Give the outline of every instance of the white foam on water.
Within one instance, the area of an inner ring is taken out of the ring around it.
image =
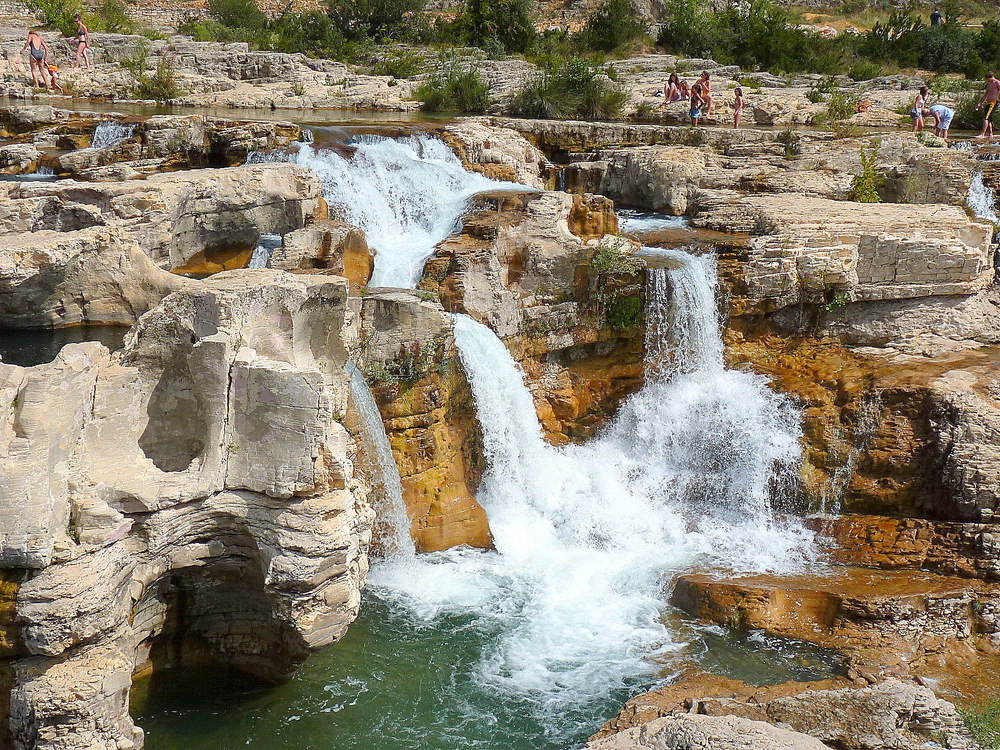
[[[681,216],[670,216],[627,209],[618,210],[619,227],[622,232],[627,234],[640,235],[671,229],[683,228],[688,226],[688,220]]]
[[[348,157],[331,150],[317,149],[308,144],[301,144],[293,156],[252,152],[246,163],[289,160],[312,169],[323,182],[325,199],[339,211],[343,220],[362,229],[370,245],[377,250],[370,287],[414,288],[419,281],[424,265],[437,244],[454,232],[471,198],[479,193],[494,190],[527,190],[525,186],[491,179],[464,169],[460,161],[445,143],[428,135],[421,134],[399,139],[374,136],[361,137],[352,142],[353,154]]]
[[[247,268],[254,269],[267,268],[274,250],[281,246],[283,237],[279,234],[266,233],[259,236],[258,242],[250,257]]]
[[[135,129],[135,124],[124,124],[113,121],[103,121],[97,125],[93,136],[91,142],[90,148],[95,149],[106,148],[117,145],[133,137]]]
[[[478,687],[506,700],[527,701],[554,737],[591,727],[595,716],[579,711],[639,677],[656,675],[680,645],[662,620],[669,578],[693,567],[721,567],[736,571],[794,571],[815,560],[810,534],[794,523],[781,521],[772,510],[773,501],[794,481],[800,460],[798,412],[788,400],[770,390],[763,376],[724,368],[715,301],[714,261],[671,250],[658,251],[667,267],[649,270],[647,316],[659,321],[656,335],[674,342],[653,347],[646,386],[627,400],[603,433],[583,445],[556,447],[546,443],[521,369],[492,330],[465,316],[455,315],[455,338],[474,393],[488,467],[477,494],[489,517],[497,551],[460,549],[378,564],[369,579],[382,594],[406,606],[419,622],[458,612],[498,623],[499,635],[484,647],[477,672]]]
[[[993,189],[985,185],[981,171],[976,171],[972,178],[967,199],[967,205],[977,218],[988,220],[996,224],[1000,224],[1000,219],[996,212],[995,194]]]
[[[410,532],[410,522],[404,500],[401,478],[375,398],[363,375],[353,363],[349,362],[346,368],[350,378],[350,391],[359,415],[362,429],[371,451],[385,496],[385,508],[379,510],[379,520],[383,521],[389,533],[382,540],[384,550],[387,555],[411,558],[415,553],[415,547]]]

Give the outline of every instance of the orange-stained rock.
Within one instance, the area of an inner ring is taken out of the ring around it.
[[[486,513],[474,498],[483,469],[481,435],[471,391],[455,347],[451,319],[436,302],[421,298],[421,294],[397,290],[383,290],[367,293],[361,304],[361,343],[357,358],[378,403],[400,474],[413,537],[419,551],[433,551],[463,544],[487,549],[493,545]]]
[[[322,269],[347,278],[354,290],[367,285],[373,271],[374,253],[369,247],[362,229],[334,220],[323,220],[286,234],[283,238],[281,247],[277,248],[271,256],[269,267],[292,271],[306,271]]]
[[[174,273],[195,278],[203,278],[224,271],[246,268],[254,249],[253,247],[243,246],[197,252],[181,265],[170,270]]]

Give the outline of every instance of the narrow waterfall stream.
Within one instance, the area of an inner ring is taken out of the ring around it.
[[[973,175],[970,185],[967,200],[967,204],[969,208],[977,218],[988,220],[996,224],[1000,224],[1000,216],[997,216],[994,190],[984,184],[982,171],[977,170]]]
[[[132,137],[135,131],[135,124],[124,124],[112,120],[99,123],[94,132],[91,142],[90,148],[95,149],[99,149],[106,148],[120,144]]]
[[[350,379],[351,395],[359,415],[363,431],[377,465],[378,478],[385,494],[386,507],[375,522],[385,554],[409,558],[415,555],[415,547],[410,532],[410,523],[404,501],[402,483],[400,475],[377,403],[362,373],[353,363],[349,362],[347,368]],[[381,519],[383,528],[377,528]]]

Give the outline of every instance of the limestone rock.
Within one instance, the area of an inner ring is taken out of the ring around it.
[[[333,220],[327,220],[286,234],[283,238],[282,245],[273,252],[268,267],[293,271],[326,269],[349,280],[353,286],[358,288],[366,286],[371,276],[374,264],[374,251],[369,248],[363,232],[359,228]]]
[[[93,323],[131,324],[170,293],[189,284],[187,280],[157,268],[128,233],[120,233],[106,227],[98,226],[74,232],[45,231],[3,234],[0,240],[0,325],[19,328],[56,326]]]
[[[11,144],[0,147],[0,173],[9,174],[21,174],[35,171],[41,154],[33,144]]]
[[[585,750],[826,750],[828,746],[810,736],[761,722],[730,716],[677,715],[660,718],[640,727],[626,730],[606,738],[589,743]]]
[[[510,129],[493,127],[484,119],[465,119],[444,128],[442,134],[445,142],[455,150],[467,169],[474,170],[494,179],[516,182],[535,188],[543,188],[543,172],[548,162],[544,155],[520,134]]]

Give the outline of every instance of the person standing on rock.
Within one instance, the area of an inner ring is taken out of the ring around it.
[[[978,138],[991,138],[993,134],[993,130],[992,119],[997,109],[1000,98],[1000,80],[998,80],[993,72],[986,74],[986,88],[983,96],[976,108],[977,111],[985,105],[985,110],[982,130]]]
[[[705,105],[705,100],[702,87],[700,83],[696,83],[691,87],[690,96],[690,112],[691,122],[693,126],[697,127],[702,114],[702,110]]]
[[[704,106],[706,116],[711,116],[714,102],[711,92],[711,88],[710,75],[707,71],[703,71],[700,76],[698,82],[702,89],[702,93],[704,100],[705,108]]]
[[[923,85],[919,90],[917,95],[911,108],[910,115],[914,123],[913,132],[918,133],[925,128],[924,113],[927,108],[927,97],[929,94],[929,88]]]
[[[75,68],[86,67],[91,67],[90,53],[89,30],[83,21],[80,13],[76,13],[74,19],[77,25],[77,31],[76,38],[77,46]],[[86,64],[81,66],[81,61]]]
[[[734,111],[734,129],[738,129],[740,126],[745,102],[742,90],[742,88],[735,88]]]
[[[20,52],[29,51],[29,62],[33,84],[37,87],[47,88],[51,85],[46,80],[47,73],[46,62],[48,55],[48,47],[41,35],[35,30],[30,30],[27,39]]]
[[[935,135],[947,140],[949,128],[955,113],[953,109],[941,104],[935,104],[928,109],[926,114],[934,117],[935,121]]]

